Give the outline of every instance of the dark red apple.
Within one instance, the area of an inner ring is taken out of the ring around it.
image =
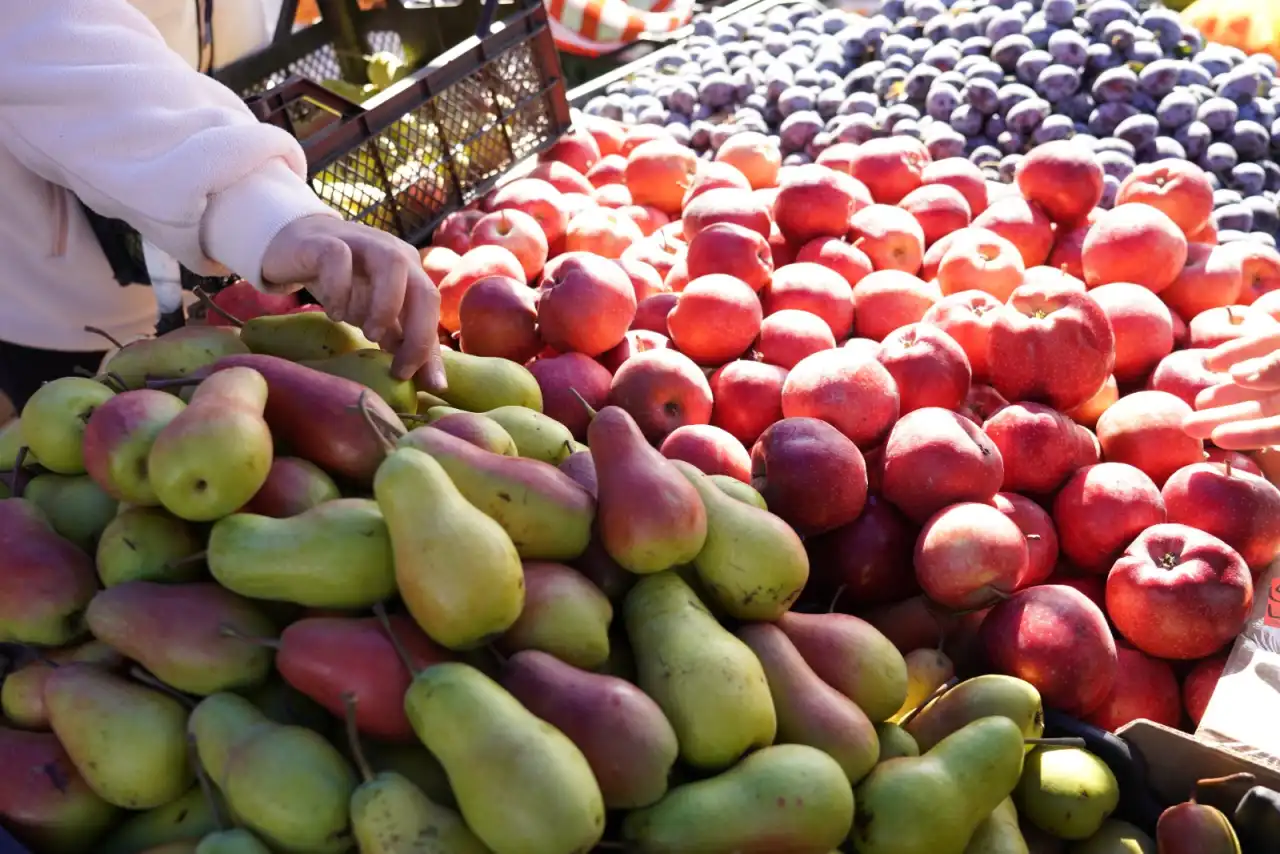
[[[1117,648],[1119,675],[1111,692],[1101,705],[1086,717],[1087,722],[1112,733],[1133,720],[1144,719],[1177,729],[1181,721],[1182,705],[1179,684],[1171,666],[1167,662],[1150,657],[1135,649],[1120,644]]]
[[[1229,463],[1204,462],[1186,466],[1176,471],[1165,484],[1162,493],[1170,522],[1185,524],[1218,537],[1238,552],[1256,576],[1272,562],[1280,551],[1280,489],[1264,478],[1235,468]]]
[[[810,562],[810,584],[825,596],[839,596],[838,605],[857,608],[899,601],[913,595],[918,589],[912,567],[912,555],[916,534],[915,527],[881,497],[871,494],[860,515],[852,522],[806,541]]]
[[[855,444],[834,427],[815,418],[786,418],[777,422],[763,432],[752,448],[752,486],[760,492],[770,510],[804,535],[818,534],[851,523],[862,512],[867,496],[867,478],[865,460]]]

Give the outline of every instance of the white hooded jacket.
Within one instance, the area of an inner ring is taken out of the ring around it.
[[[238,274],[261,286],[261,261],[268,244],[286,224],[312,214],[337,215],[305,185],[305,157],[297,142],[284,131],[258,122],[235,93],[194,70],[199,60],[199,14],[194,0],[42,0],[8,5],[0,19],[0,340],[27,346],[70,351],[104,350],[103,340],[83,328],[95,325],[123,341],[154,329],[157,305],[151,287],[119,285],[75,196],[101,215],[125,220],[154,245],[200,275]],[[214,62],[221,66],[267,43],[275,27],[280,0],[214,0]]]

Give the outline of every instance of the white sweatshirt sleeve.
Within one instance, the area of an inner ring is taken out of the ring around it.
[[[338,215],[315,196],[305,182],[306,158],[297,142],[283,130],[258,122],[234,92],[192,69],[168,48],[157,29],[125,0],[38,0],[6,4],[0,19],[0,143],[35,174],[69,189],[101,215],[122,219],[195,272],[207,275],[233,271],[262,287],[261,262],[268,244],[288,223],[313,214]]]

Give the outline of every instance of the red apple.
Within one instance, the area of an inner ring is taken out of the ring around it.
[[[853,522],[861,514],[867,498],[867,476],[863,456],[852,442],[829,424],[814,418],[783,418],[763,432],[752,448],[752,485],[764,498],[770,510],[805,536],[822,533]]]
[[[873,271],[872,262],[863,251],[840,238],[832,237],[821,237],[803,244],[795,255],[795,262],[818,264],[827,267],[840,275],[850,286],[854,286],[864,277]]]
[[[1198,661],[1186,676],[1182,688],[1183,703],[1189,717],[1194,725],[1198,726],[1227,664],[1229,653],[1222,653]]]
[[[986,654],[994,671],[1024,679],[1039,691],[1045,705],[1075,716],[1087,715],[1100,707],[1110,693],[1118,676],[1117,650],[1104,614],[1092,601],[1076,589],[1059,585],[1039,585],[1019,591],[993,608],[982,623],[980,633]]]
[[[842,237],[848,232],[850,220],[854,213],[870,203],[870,196],[866,187],[846,174],[816,164],[804,167],[781,182],[773,207],[774,220],[783,236],[796,247],[820,237]]]
[[[1178,682],[1172,668],[1167,662],[1148,656],[1137,650],[1121,645],[1117,647],[1118,676],[1111,692],[1101,705],[1085,718],[1087,722],[1107,731],[1115,732],[1126,724],[1138,719],[1145,719],[1175,729],[1179,727],[1182,715],[1182,701]]]
[[[1117,383],[1113,374],[1093,397],[1081,404],[1068,410],[1064,414],[1080,425],[1089,428],[1095,428],[1098,420],[1105,411],[1119,399],[1119,391]]]
[[[1115,339],[1105,312],[1090,296],[1067,288],[1032,284],[1016,288],[1004,310],[997,313],[992,326],[988,356],[989,383],[1008,399],[1044,402],[1064,411],[1085,402],[1101,388],[1111,374],[1115,358]]]
[[[1206,461],[1212,463],[1227,463],[1234,470],[1260,476],[1265,477],[1264,471],[1254,459],[1243,452],[1223,450],[1215,447],[1207,447],[1205,451]]]
[[[893,331],[908,324],[921,321],[925,314],[943,297],[936,282],[925,282],[914,276],[898,270],[881,270],[864,277],[853,291],[855,318],[855,331],[858,336],[880,341]]]
[[[756,349],[762,361],[789,369],[806,357],[817,352],[834,348],[836,343],[829,326],[823,319],[809,312],[791,309],[786,309],[765,317],[762,323]]]
[[[595,357],[620,343],[634,318],[636,310],[635,292],[629,278],[615,262],[586,252],[570,252],[558,257],[541,285],[538,306],[539,332],[544,342],[562,352],[579,352]]]
[[[1144,471],[1159,487],[1178,469],[1203,460],[1203,442],[1188,435],[1182,428],[1183,420],[1193,412],[1185,401],[1164,391],[1140,391],[1123,397],[1107,409],[1098,421],[1097,432],[1103,455],[1108,461],[1128,463]]]
[[[643,142],[627,154],[626,185],[630,189],[635,204],[652,206],[672,216],[679,215],[682,209],[685,193],[697,172],[698,158],[692,150],[667,138]]]
[[[925,235],[920,223],[907,211],[896,206],[876,204],[868,206],[854,213],[849,222],[849,238],[852,244],[867,254],[876,270],[897,270],[913,275],[920,271],[925,248]]]
[[[1141,203],[1157,209],[1167,215],[1184,234],[1190,236],[1209,224],[1214,205],[1213,188],[1206,173],[1192,162],[1174,159],[1163,159],[1152,163],[1140,164],[1122,181],[1116,193],[1115,204]]]
[[[1205,657],[1218,651],[1241,631],[1252,607],[1253,591],[1249,568],[1235,550],[1215,536],[1181,524],[1167,523],[1147,528],[1126,550],[1107,576],[1106,607],[1117,630],[1138,649],[1162,659],[1188,660]]]
[[[729,188],[716,188],[702,193],[684,209],[680,223],[685,240],[691,240],[700,231],[714,224],[724,222],[736,224],[755,231],[766,239],[770,237],[772,222],[768,208],[750,192]]]
[[[965,401],[956,411],[979,426],[983,424],[998,411],[1005,406],[1010,405],[1008,401],[993,388],[982,384],[972,384]]]
[[[1235,469],[1229,464],[1202,462],[1188,465],[1175,471],[1163,486],[1162,493],[1170,522],[1191,526],[1220,538],[1239,553],[1255,574],[1260,574],[1280,552],[1280,489],[1261,476]]]
[[[672,344],[666,335],[646,329],[633,329],[628,331],[618,345],[598,357],[599,363],[611,374],[616,373],[622,364],[637,354],[651,350],[672,348]]]
[[[1027,568],[1017,579],[1016,590],[1042,583],[1052,574],[1059,558],[1059,544],[1055,528],[1049,515],[1039,504],[1024,496],[1015,493],[1001,492],[994,495],[991,504],[1017,526],[1026,541],[1028,556]]]
[[[1072,140],[1057,140],[1037,146],[1019,163],[1015,173],[1015,182],[1024,198],[1039,205],[1058,226],[1069,228],[1084,221],[1103,196],[1103,170],[1091,148]]]
[[[499,357],[523,363],[536,356],[544,346],[537,332],[537,313],[535,291],[522,282],[505,276],[492,276],[475,282],[464,294],[459,306],[460,346],[462,352],[482,356]]]
[[[1186,264],[1173,283],[1162,291],[1158,297],[1187,323],[1202,311],[1245,302],[1241,296],[1244,289],[1243,269],[1237,243],[1223,246],[1191,243],[1188,248]]]
[[[1105,576],[1091,575],[1076,573],[1075,568],[1068,565],[1062,565],[1043,583],[1053,585],[1061,585],[1071,587],[1082,593],[1094,603],[1099,609],[1105,613]]]
[[[540,225],[547,239],[550,254],[555,255],[562,251],[565,231],[571,215],[569,210],[563,206],[564,195],[551,184],[538,178],[526,177],[514,181],[495,190],[490,200],[490,211],[517,210],[529,215]],[[465,248],[454,251],[465,252]]]
[[[492,245],[507,248],[521,263],[525,281],[533,281],[542,270],[547,260],[549,250],[547,238],[540,225],[531,215],[515,209],[504,209],[487,214],[478,221],[473,228],[471,236],[472,246]]]
[[[876,356],[894,379],[900,394],[900,410],[902,414],[929,406],[953,410],[963,404],[970,388],[971,372],[967,357],[959,344],[944,331],[927,323],[913,323],[898,329],[886,336]]]
[[[1092,573],[1107,573],[1121,553],[1143,530],[1166,521],[1167,515],[1163,497],[1151,478],[1135,467],[1123,463],[1107,462],[1079,469],[1070,477],[1055,499],[1053,513],[1063,553],[1081,570]]]
[[[1274,331],[1280,322],[1264,312],[1255,310],[1243,305],[1232,305],[1219,308],[1206,309],[1189,321],[1189,345],[1194,348],[1204,348],[1211,349],[1225,342]]]
[[[1016,245],[989,230],[977,228],[966,228],[953,233],[947,243],[947,247],[938,260],[935,274],[943,295],[951,295],[975,290],[987,292],[1001,302],[1006,301],[1018,287],[1026,283],[1026,269]]]
[[[1091,287],[1114,282],[1129,282],[1146,287],[1158,294],[1171,285],[1186,264],[1188,240],[1172,219],[1158,209],[1144,204],[1130,203],[1119,205],[1102,214],[1087,234],[1082,249],[1082,263],[1086,283]]]
[[[247,281],[241,280],[231,284],[212,295],[211,301],[224,312],[242,322],[258,317],[284,314],[292,311],[301,305],[297,292],[281,293],[268,293],[260,290]],[[221,314],[211,310],[206,316],[206,323],[210,326],[231,326],[233,322]]]
[[[916,537],[915,527],[881,497],[870,494],[860,515],[856,519],[829,532],[806,540],[811,569],[810,584],[826,596],[839,596],[841,602],[867,606],[899,601],[915,593],[918,588],[912,566],[912,554]]]
[[[668,315],[667,322],[670,338],[679,350],[701,365],[719,366],[742,355],[760,334],[763,312],[759,301],[753,290],[742,280],[723,274],[712,274],[691,280],[680,294],[675,307]]]
[[[584,129],[575,129],[569,131],[538,156],[539,162],[560,162],[568,165],[584,175],[601,157],[600,148],[593,135]]]
[[[987,374],[990,331],[1002,303],[989,293],[977,290],[968,290],[943,297],[927,310],[922,319],[923,323],[932,324],[948,334],[958,343],[968,359],[974,381],[984,381]]]
[[[1115,362],[1113,372],[1118,382],[1129,383],[1145,379],[1162,359],[1174,350],[1172,315],[1168,307],[1158,297],[1145,287],[1128,283],[1113,283],[1094,288],[1089,294],[1102,308],[1111,324],[1115,341]]]
[[[783,266],[774,271],[770,285],[761,295],[766,316],[787,309],[806,311],[826,321],[835,339],[839,341],[847,337],[853,325],[854,313],[853,292],[848,282],[836,272],[826,266],[807,262],[799,262]]]
[[[631,330],[646,330],[659,333],[665,336],[668,334],[667,318],[678,302],[679,294],[670,292],[663,292],[646,298],[638,302],[635,315],[630,326]]]
[[[834,426],[861,448],[871,447],[881,442],[899,416],[899,393],[893,378],[882,364],[846,348],[819,351],[808,356],[791,369],[782,390],[782,408],[785,418],[808,417],[823,419]]]
[[[440,298],[440,325],[450,333],[460,332],[459,312],[461,300],[469,288],[482,279],[497,276],[502,276],[520,281],[525,281],[524,269],[518,258],[505,247],[491,245],[476,247],[467,251],[443,280],[438,283]]]
[[[751,480],[751,458],[743,444],[721,428],[706,424],[691,424],[679,427],[671,432],[661,444],[660,451],[666,458],[682,460],[691,464],[707,475],[726,475],[750,485]]]
[[[740,279],[757,292],[769,284],[773,271],[773,261],[768,241],[754,230],[728,222],[713,224],[695,235],[688,245],[686,266],[691,279],[713,274],[726,274]]]
[[[980,168],[964,157],[953,157],[929,163],[925,166],[921,174],[922,186],[939,185],[949,186],[959,191],[965,198],[972,215],[976,216],[986,209],[988,202],[988,194],[985,178]]]
[[[542,392],[544,413],[567,427],[578,441],[585,441],[586,430],[590,417],[578,395],[593,409],[599,409],[607,404],[612,378],[610,372],[600,364],[584,354],[572,352],[546,358],[537,359],[528,366]]]
[[[710,377],[710,386],[714,394],[714,406],[711,423],[724,429],[744,444],[753,444],[766,428],[783,417],[781,403],[782,390],[788,371],[778,366],[746,360],[737,360],[722,366]]]
[[[924,171],[932,161],[925,146],[918,140],[905,136],[891,136],[871,139],[860,145],[852,152],[849,161],[849,173],[865,185],[877,203],[889,205],[896,204],[922,184]]]
[[[1180,398],[1191,407],[1195,407],[1195,400],[1200,391],[1230,380],[1230,374],[1209,371],[1205,366],[1204,360],[1211,350],[1204,348],[1175,351],[1162,359],[1149,377],[1148,388],[1168,393]]]
[[[912,215],[922,227],[925,247],[931,245],[944,236],[968,226],[972,218],[972,212],[964,195],[958,190],[944,184],[923,184],[901,200],[897,205]]]
[[[658,445],[676,428],[689,424],[709,424],[712,408],[712,391],[702,370],[685,355],[670,349],[655,349],[637,354],[621,365],[613,377],[608,403],[625,409],[636,421],[644,435],[651,443]]]
[[[1015,192],[998,199],[993,198],[984,212],[973,219],[972,227],[987,229],[1006,239],[1019,249],[1025,268],[1036,267],[1046,262],[1054,242],[1053,224],[1042,208]]]
[[[1003,462],[1004,476],[1001,489],[1011,492],[1023,492],[1048,495],[1055,491],[1076,468],[1078,439],[1074,423],[1060,412],[1042,404],[1026,402],[1015,402],[1001,408],[984,423],[983,430],[999,450]]]
[[[916,542],[913,561],[917,580],[924,592],[935,602],[955,610],[968,610],[989,606],[1013,593],[1018,581],[1028,570],[1029,556],[1026,539],[1017,525],[1002,512],[989,504],[970,502],[951,505],[941,510],[927,521]]]
[[[885,447],[882,495],[910,518],[921,523],[946,506],[963,502],[989,502],[1000,488],[1003,478],[1003,463],[998,449],[977,425],[956,413],[938,408],[923,408],[907,414],[894,425]]]
[[[465,254],[471,247],[470,234],[475,223],[485,215],[485,211],[475,210],[461,210],[449,213],[445,216],[432,234],[432,245],[449,248],[460,256]]]

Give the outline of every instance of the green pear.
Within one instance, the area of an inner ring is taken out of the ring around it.
[[[1039,738],[1044,732],[1044,713],[1039,692],[1029,683],[1015,677],[998,674],[984,674],[961,682],[930,704],[906,725],[905,729],[913,736],[922,751],[927,751],[947,736],[973,721],[987,716],[998,715],[1012,719],[1022,730],[1025,738]]]
[[[507,431],[495,421],[483,414],[459,411],[451,413],[430,422],[433,427],[462,439],[479,448],[504,456],[519,456],[515,441]]]
[[[430,408],[441,406],[446,406],[447,402],[440,398],[428,392],[420,390],[416,392],[417,406],[415,412],[420,413],[426,413]]]
[[[124,660],[118,652],[105,644],[95,640],[80,645],[47,651],[40,657],[27,663],[8,673],[0,684],[0,712],[13,726],[34,730],[47,730],[49,726],[47,706],[44,697],[44,688],[49,676],[58,665],[71,662],[82,662],[99,665],[109,670],[118,669]]]
[[[199,786],[193,786],[186,793],[164,805],[131,816],[103,840],[98,854],[133,854],[161,844],[183,841],[196,841],[218,830],[218,818],[211,803]],[[215,800],[221,800],[215,792]]]
[[[545,562],[525,562],[523,566],[525,583],[525,604],[520,616],[499,641],[500,648],[508,653],[534,649],[546,652],[565,662],[586,670],[596,670],[609,659],[609,628],[613,615],[613,608],[607,597],[585,576],[568,566]]]
[[[26,446],[22,433],[21,419],[14,418],[0,426],[0,472],[11,472],[17,464],[18,453]],[[28,447],[23,462],[23,468],[31,469],[38,466],[38,460]]]
[[[572,452],[573,438],[569,429],[554,419],[540,412],[520,406],[505,406],[486,411],[485,415],[500,425],[513,438],[519,455],[558,466]]]
[[[283,315],[267,315],[246,321],[240,329],[240,339],[252,353],[274,356],[296,362],[315,361],[327,359],[363,349],[376,348],[375,344],[369,341],[357,327],[330,319],[324,312],[310,311]]]
[[[824,852],[837,848],[848,834],[854,815],[854,796],[844,772],[832,758],[816,748],[800,745],[781,745],[762,748],[718,776],[674,787],[655,805],[629,813],[622,827],[628,850],[643,854],[693,854],[756,851]]]
[[[405,710],[420,740],[443,764],[465,822],[495,854],[563,854],[589,851],[603,836],[605,817],[602,795],[585,756],[563,733],[533,715],[500,685],[476,669],[465,664],[448,662],[431,666],[416,676],[405,697]]]
[[[91,379],[71,376],[53,380],[37,389],[23,409],[21,420],[21,433],[23,442],[38,459],[43,467],[57,474],[74,475],[84,473],[83,438],[87,421],[96,408],[114,396],[114,392],[103,384]]]
[[[36,476],[27,484],[23,495],[45,513],[56,532],[88,553],[93,553],[104,530],[117,513],[118,502],[106,493],[87,475],[68,475],[46,474]]]
[[[198,842],[194,840],[181,840],[162,844],[146,849],[140,854],[196,854],[198,846]]]
[[[140,505],[150,506],[159,503],[150,480],[148,457],[155,439],[164,428],[186,408],[186,404],[178,397],[163,391],[146,388],[121,392],[97,408],[87,424],[84,439],[84,460],[87,471],[104,490],[117,499]]]
[[[411,430],[399,440],[399,446],[415,448],[432,456],[443,468],[466,500],[503,527],[522,558],[532,560],[571,560],[582,555],[590,542],[595,512],[594,499],[570,477],[547,463],[484,451],[464,439],[430,425]]]
[[[1119,804],[1119,789],[1117,780],[1108,766],[1096,756],[1081,748],[1043,745],[1034,747],[1027,755],[1025,766],[1014,797],[1021,814],[1041,829],[1059,838],[1069,840],[1084,840],[1096,833]]]
[[[240,512],[219,520],[211,530],[206,557],[212,577],[229,590],[256,599],[290,602],[309,607],[348,609],[367,608],[394,595],[396,588],[390,538],[383,515],[376,501],[353,498],[327,501],[299,515],[281,519]]]
[[[505,530],[464,498],[439,462],[417,449],[402,447],[389,454],[376,473],[373,489],[390,533],[398,590],[411,615],[432,640],[450,649],[466,649],[484,645],[513,626],[524,606],[524,576],[518,552]]]
[[[357,382],[373,391],[398,413],[416,414],[418,410],[417,392],[411,380],[396,380],[391,373],[394,354],[377,349],[358,349],[324,359],[300,362],[306,366],[336,376],[343,377]]]
[[[1024,757],[1023,734],[1015,723],[1004,717],[988,717],[969,724],[941,741],[931,750],[918,757],[893,759],[877,766],[855,789],[856,811],[851,840],[857,854],[963,854],[972,835],[1017,785]]]
[[[102,371],[120,379],[128,389],[142,389],[149,379],[170,379],[186,377],[226,356],[246,354],[251,351],[241,339],[238,329],[200,325],[181,327],[154,338],[145,338],[130,342],[109,356],[102,367]]]
[[[643,577],[626,597],[623,610],[626,629],[636,661],[638,686],[653,698],[664,711],[677,734],[682,760],[701,769],[725,769],[751,749],[773,744],[778,724],[768,681],[759,659],[748,646],[721,626],[687,583],[672,571]]]
[[[158,508],[134,507],[119,513],[107,523],[98,542],[96,553],[96,562],[99,576],[104,586],[108,587],[129,581],[185,582],[199,579],[204,573],[204,561],[191,559],[204,545],[194,526]]]
[[[174,698],[117,676],[93,665],[72,663],[57,667],[45,683],[45,697],[50,725],[78,769],[93,790],[107,802],[126,809],[147,809],[160,806],[181,796],[195,779],[188,760],[186,736],[187,710]]]
[[[727,495],[737,500],[764,511],[768,511],[767,503],[761,494],[748,484],[728,475],[717,474],[707,476],[714,485]]]
[[[270,850],[250,832],[241,828],[219,831],[206,835],[195,848],[195,854],[273,854]]]
[[[448,388],[438,394],[448,405],[471,412],[486,412],[504,406],[520,406],[540,412],[544,409],[541,390],[532,374],[521,365],[503,358],[470,355],[442,347],[441,354],[443,358]]]
[[[463,413],[469,411],[446,405],[438,405],[425,410],[426,424],[432,424],[447,416]],[[483,413],[473,413],[477,415]]]
[[[1096,833],[1086,840],[1078,842],[1070,847],[1069,854],[1157,854],[1156,842],[1143,831],[1130,823],[1116,819],[1107,819]]]
[[[313,700],[295,689],[282,679],[272,678],[261,685],[241,692],[265,717],[278,724],[299,726],[313,730],[323,735],[328,734],[335,720],[328,711]]]
[[[354,836],[361,854],[433,854],[440,851],[449,854],[489,854],[489,850],[471,831],[456,811],[432,802],[417,786],[396,772],[383,772],[371,778],[357,788],[351,799],[351,819]]]
[[[261,374],[249,368],[234,367],[217,372],[201,382],[189,405],[158,433],[147,458],[149,480],[161,505],[180,518],[196,522],[214,521],[235,511],[253,497],[266,480],[273,460],[273,437],[263,417],[269,387]]]
[[[885,722],[874,725],[880,747],[880,761],[885,761],[889,759],[905,757],[915,757],[920,755],[920,748],[912,737],[900,725],[893,723]]]
[[[1029,849],[1020,829],[1018,813],[1011,799],[1005,798],[988,817],[981,822],[964,850],[964,854],[1029,854]]]
[[[694,485],[707,510],[707,535],[704,545],[692,562],[703,587],[729,616],[742,620],[772,621],[787,612],[804,587],[809,575],[809,561],[804,545],[792,527],[778,517],[730,497],[694,466],[682,460],[672,460],[673,465]]]
[[[296,854],[342,854],[352,847],[347,809],[357,782],[351,767],[331,744],[312,731],[298,727],[278,725],[266,718],[247,699],[223,692],[206,697],[191,714],[190,730],[194,736],[198,755],[212,782],[220,789],[233,815],[271,850]]]
[[[34,851],[62,854],[102,854],[99,843],[103,835],[119,817],[120,811],[100,798],[84,780],[53,733],[21,731],[0,726],[0,816],[3,826]]]
[[[445,771],[438,760],[420,744],[408,744],[365,738],[363,742],[364,753],[371,768],[375,773],[393,772],[408,780],[433,802],[451,808],[456,807],[456,802]]]

